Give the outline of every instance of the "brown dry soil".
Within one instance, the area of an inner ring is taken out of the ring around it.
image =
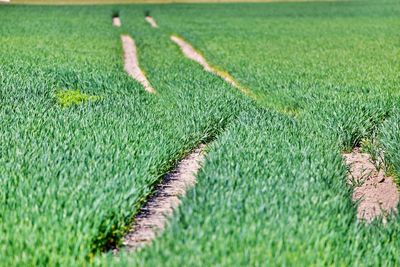
[[[365,153],[361,153],[359,148],[355,148],[351,153],[342,154],[349,168],[349,172],[348,176],[350,184],[356,185],[352,198],[359,203],[357,210],[357,219],[369,222],[382,215],[384,223],[389,215],[397,212],[397,207],[399,200],[399,193],[396,185],[391,177],[385,176],[384,169],[377,170],[369,154]]]
[[[128,251],[133,251],[150,243],[156,236],[160,232],[165,228],[168,218],[173,214],[173,210],[181,203],[179,198],[183,196],[189,188],[193,187],[196,181],[196,175],[204,160],[204,151],[205,145],[202,144],[181,161],[179,162],[174,170],[164,176],[162,181],[156,188],[155,193],[142,208],[135,218],[130,230],[123,238],[122,247],[113,251],[117,253],[119,249],[124,249]]]

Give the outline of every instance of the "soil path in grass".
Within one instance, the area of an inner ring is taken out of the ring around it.
[[[399,193],[396,185],[394,182],[392,177],[385,176],[384,169],[377,170],[369,154],[365,153],[361,153],[359,148],[355,148],[351,153],[343,154],[346,163],[349,167],[349,183],[357,185],[361,184],[355,188],[352,197],[354,201],[360,201],[357,210],[357,219],[370,222],[375,218],[382,215],[385,223],[386,221],[386,217],[393,213],[397,213],[397,207],[399,200]]]
[[[122,23],[121,25],[121,21],[119,17],[113,17],[112,20],[113,26],[117,27],[121,27]]]
[[[123,245],[121,249],[125,249],[128,251],[133,251],[150,243],[156,236],[159,232],[163,230],[167,222],[168,218],[172,215],[173,211],[180,203],[179,197],[183,196],[187,190],[195,184],[196,180],[195,176],[200,168],[204,160],[204,151],[205,145],[202,144],[177,164],[176,168],[172,171],[164,176],[162,182],[157,186],[154,194],[143,207],[135,218],[130,230],[123,238]],[[118,252],[117,248],[114,253]]]
[[[141,84],[147,92],[151,93],[155,93],[155,90],[150,84],[143,72],[140,68],[137,56],[137,51],[136,46],[133,39],[130,36],[126,35],[122,35],[121,38],[123,44],[124,56],[124,68],[127,73],[133,78]]]
[[[145,19],[151,26],[151,27],[156,28],[158,28],[158,26],[156,22],[153,17],[149,16],[146,16]]]
[[[203,56],[192,47],[193,46],[181,38],[173,35],[170,39],[177,44],[180,48],[185,56],[201,65],[205,71],[210,72],[222,78],[228,83],[239,90],[247,95],[253,96],[253,93],[249,90],[241,85],[228,73],[217,69],[211,66]]]

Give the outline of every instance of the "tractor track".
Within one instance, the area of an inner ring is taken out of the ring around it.
[[[187,58],[196,62],[203,67],[204,70],[218,76],[224,80],[229,84],[243,93],[253,98],[255,98],[254,94],[247,88],[243,86],[232,77],[228,72],[219,70],[208,63],[208,62],[190,43],[186,41],[182,38],[175,35],[171,35],[170,39],[179,46],[182,52]]]
[[[150,26],[154,28],[158,28],[158,24],[156,22],[153,17],[149,16],[146,16],[145,19],[150,25]]]
[[[134,40],[130,36],[126,35],[122,35],[121,38],[123,46],[124,54],[124,68],[127,73],[134,79],[141,84],[146,91],[150,93],[156,93],[155,89],[153,88],[143,72],[140,67],[137,55],[137,51],[136,46]]]
[[[168,221],[168,218],[172,215],[174,210],[180,205],[180,197],[184,196],[187,190],[194,186],[196,182],[196,175],[201,167],[204,160],[204,154],[205,144],[201,144],[181,161],[180,161],[172,171],[164,175],[163,179],[156,187],[155,192],[143,206],[139,212],[135,217],[128,233],[122,238],[122,246],[113,250],[114,254],[121,250],[125,250],[129,252],[134,251],[147,245],[164,229]]]
[[[112,21],[113,26],[117,27],[121,27],[122,24],[120,18],[118,17],[114,17],[113,16]]]

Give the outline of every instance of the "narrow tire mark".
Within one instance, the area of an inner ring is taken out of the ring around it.
[[[130,76],[141,84],[147,92],[151,93],[155,93],[155,89],[153,88],[141,69],[140,69],[138,60],[137,55],[137,51],[136,46],[134,41],[130,36],[126,35],[122,35],[121,38],[123,46],[124,54],[124,68],[125,70]]]
[[[130,252],[138,249],[146,245],[150,244],[153,239],[164,229],[168,219],[176,208],[180,205],[180,197],[184,195],[188,189],[194,186],[196,182],[196,174],[201,167],[204,160],[204,153],[205,145],[203,143],[181,161],[179,162],[174,170],[164,176],[162,182],[157,186],[154,194],[147,202],[136,216],[129,232],[123,237],[122,248]],[[115,254],[121,249],[115,249],[113,254]]]

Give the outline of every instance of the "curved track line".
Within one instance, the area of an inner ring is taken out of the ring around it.
[[[394,182],[392,177],[385,176],[383,169],[379,170],[376,169],[369,154],[365,153],[361,153],[359,148],[355,148],[351,153],[343,154],[344,159],[349,167],[349,183],[362,183],[361,185],[356,187],[352,197],[354,201],[360,201],[357,210],[357,219],[369,222],[383,214],[383,221],[386,222],[386,217],[393,213],[397,213],[397,206],[399,202],[399,193],[396,185]]]
[[[220,70],[210,65],[204,57],[190,44],[186,41],[179,37],[174,35],[169,38],[174,42],[180,47],[183,54],[188,58],[198,63],[203,67],[205,71],[210,72],[220,77],[232,86],[238,89],[243,93],[254,98],[256,98],[253,92],[243,86],[238,82],[228,73]]]
[[[141,84],[147,92],[151,93],[155,93],[155,89],[152,87],[141,69],[140,70],[137,54],[136,46],[133,39],[130,36],[126,35],[122,35],[121,38],[123,46],[124,54],[124,68],[125,70],[130,76]]]
[[[168,219],[172,214],[174,209],[179,206],[180,202],[179,197],[183,196],[190,187],[194,186],[196,180],[195,176],[204,160],[204,151],[205,145],[202,144],[182,160],[178,164],[174,170],[164,176],[162,181],[156,188],[156,192],[147,202],[135,218],[130,230],[123,238],[123,249],[129,251],[133,251],[142,247],[150,243],[155,238],[158,233],[164,229]],[[119,249],[115,249],[114,253],[118,252]]]
[[[158,26],[156,22],[153,17],[149,16],[146,16],[145,19],[151,26],[151,27],[156,28],[158,28]]]
[[[122,23],[121,25],[121,21],[119,17],[113,17],[112,20],[113,26],[117,27],[121,27]]]

